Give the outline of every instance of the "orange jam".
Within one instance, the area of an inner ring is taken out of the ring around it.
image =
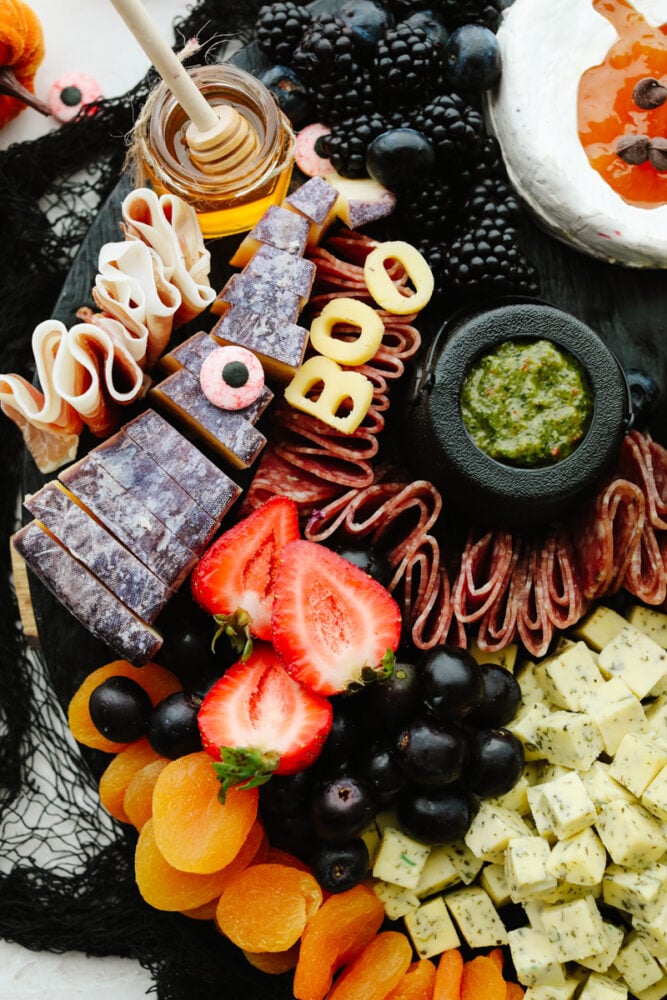
[[[655,29],[625,0],[592,0],[594,9],[611,22],[619,36],[607,53],[602,63],[587,70],[581,77],[578,98],[578,127],[580,139],[591,164],[614,190],[628,203],[643,208],[650,208],[667,202],[667,172],[657,171],[650,162],[632,165],[625,162],[616,153],[617,141],[624,136],[667,137],[667,102],[657,108],[642,111],[633,100],[633,91],[638,81],[652,77],[667,86],[667,24]]]

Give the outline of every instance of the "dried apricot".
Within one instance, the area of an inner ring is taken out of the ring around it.
[[[411,964],[396,987],[388,995],[386,1000],[432,1000],[436,970],[435,966],[429,959],[423,959]]]
[[[504,965],[504,954],[502,948],[498,947],[487,953],[487,957],[493,961],[496,965],[500,973],[502,974]]]
[[[295,967],[298,958],[299,950],[298,942],[284,952],[254,952],[244,951],[243,953],[249,963],[259,970],[265,973],[279,975],[291,970]]]
[[[179,911],[184,915],[192,919],[203,921],[214,920],[216,912],[219,897],[217,896],[210,901],[200,906]]]
[[[99,685],[110,677],[119,676],[128,677],[134,680],[144,688],[154,705],[170,694],[183,689],[181,683],[173,673],[158,664],[150,662],[141,667],[137,667],[125,660],[116,660],[93,671],[82,683],[71,700],[68,709],[68,725],[76,741],[85,746],[111,753],[117,753],[129,744],[113,742],[102,735],[91,720],[88,706],[91,693]]]
[[[153,794],[153,817],[155,838],[160,851],[171,865],[183,871],[204,874],[217,871],[229,864],[241,848],[256,818],[258,798],[256,789],[241,790],[233,788],[228,792],[224,806],[217,798],[220,786],[214,772],[210,756],[202,751],[170,761],[158,777]]]
[[[307,924],[302,938],[299,958],[295,972],[293,991],[297,1000],[323,1000],[331,987],[333,976],[337,969],[348,962],[368,944],[378,931],[384,919],[384,908],[376,894],[365,885],[360,884],[349,890],[330,896]]]
[[[322,892],[314,877],[293,867],[277,864],[258,864],[250,867],[232,880],[223,892],[218,905],[217,916],[218,927],[230,940],[244,951],[255,952],[282,952],[292,947],[300,938],[308,921],[322,904]]]
[[[464,962],[461,952],[457,949],[451,949],[442,953],[438,961],[433,994],[433,1000],[459,1000],[461,991],[461,981]]]
[[[344,968],[328,996],[328,1000],[384,1000],[387,996],[398,984],[410,965],[412,958],[412,948],[408,939],[404,934],[394,931],[386,931],[378,933],[363,950]]]
[[[133,777],[148,764],[164,759],[151,747],[145,737],[128,745],[113,758],[102,775],[99,784],[99,793],[102,804],[112,816],[124,823],[130,823],[131,821],[124,809],[124,799],[128,785]]]
[[[522,1000],[525,992],[524,988],[518,983],[506,981],[506,1000]]]
[[[154,787],[158,776],[169,762],[167,758],[160,758],[147,764],[134,774],[127,785],[123,800],[123,808],[130,823],[140,830],[152,814],[152,799]]]
[[[461,981],[461,1000],[479,1000],[480,996],[487,1000],[506,1000],[506,985],[501,972],[499,971],[495,961],[487,956],[478,956],[464,964]]]

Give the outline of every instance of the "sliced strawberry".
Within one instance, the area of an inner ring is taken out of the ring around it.
[[[382,585],[347,560],[318,543],[299,540],[290,543],[283,550],[275,587],[272,624],[274,646],[290,675],[319,694],[328,695],[343,691],[352,684],[364,682],[370,676],[383,673],[387,666],[386,654],[395,652],[400,641],[401,619],[399,607]]]
[[[247,633],[264,640],[271,640],[271,611],[275,576],[281,550],[287,543],[299,538],[298,514],[296,505],[290,498],[278,496],[271,499],[218,538],[206,551],[193,570],[191,584],[193,596],[203,609],[215,616],[222,630],[233,636],[238,633],[244,635],[237,647],[240,652]]]
[[[257,643],[248,659],[231,667],[206,695],[197,716],[203,748],[220,763],[215,765],[224,793],[233,785],[252,787],[263,783],[273,774],[290,774],[306,768],[318,757],[331,726],[332,708],[329,701],[311,692],[289,676],[270,644]]]

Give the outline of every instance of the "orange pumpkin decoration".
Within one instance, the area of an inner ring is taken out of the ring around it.
[[[20,0],[0,0],[0,128],[16,116],[28,105],[45,114],[50,114],[48,106],[34,97],[33,90],[34,76],[44,57],[44,41],[41,23],[32,9]]]

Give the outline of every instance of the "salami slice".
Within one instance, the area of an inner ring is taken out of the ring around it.
[[[542,550],[539,570],[543,580],[542,593],[548,618],[557,629],[563,630],[571,626],[581,618],[585,610],[585,606],[576,565],[576,559],[569,532],[566,528],[562,527],[550,532],[545,540]]]
[[[517,605],[517,632],[524,646],[530,655],[537,657],[545,655],[553,638],[554,626],[547,614],[546,595],[546,580],[540,571],[542,558],[541,541],[534,541],[526,549],[526,553],[515,571],[517,574],[522,573],[522,581],[518,584]]]
[[[503,530],[490,530],[476,540],[473,531],[469,532],[461,559],[460,567],[453,590],[453,606],[456,617],[462,623],[469,623],[479,620],[493,603],[496,597],[506,583],[506,579],[511,569],[513,545],[511,533]]]
[[[619,468],[622,474],[641,489],[645,500],[646,517],[653,527],[667,530],[667,483],[666,451],[650,439],[637,431],[631,431],[625,436],[619,451]]]
[[[520,545],[513,546],[511,567],[504,586],[500,590],[480,621],[477,638],[477,642],[480,649],[487,652],[494,652],[504,649],[515,640],[519,595],[523,586],[525,571],[524,563],[519,561]]]
[[[651,458],[655,488],[655,513],[660,520],[667,523],[667,449],[648,436],[648,447]],[[655,528],[661,526],[651,521]]]
[[[654,605],[661,605],[667,596],[667,570],[656,531],[647,519],[644,524],[639,543],[634,550],[623,581],[623,586],[635,597],[647,604]]]
[[[244,506],[252,509],[261,505],[273,496],[279,495],[291,497],[297,505],[301,513],[306,515],[328,501],[340,491],[335,485],[312,475],[285,461],[269,446],[265,450],[246,495]]]
[[[437,541],[431,535],[424,535],[418,545],[412,547],[401,560],[388,587],[400,605],[414,645],[420,649],[427,649],[442,643],[450,627],[452,616],[452,608],[449,581],[445,570],[440,565],[440,553]]]
[[[361,490],[357,489],[350,490],[313,514],[305,529],[305,538],[314,541],[324,541],[339,529],[343,529],[347,534],[363,537],[375,530],[384,517],[384,506],[388,498],[401,491],[404,483],[383,483],[371,485]]]
[[[645,518],[645,504],[643,492],[638,486],[621,478],[610,481],[590,504],[573,531],[573,540],[583,595],[587,599],[598,598],[609,592],[614,593],[620,588],[635,547],[639,542]]]

